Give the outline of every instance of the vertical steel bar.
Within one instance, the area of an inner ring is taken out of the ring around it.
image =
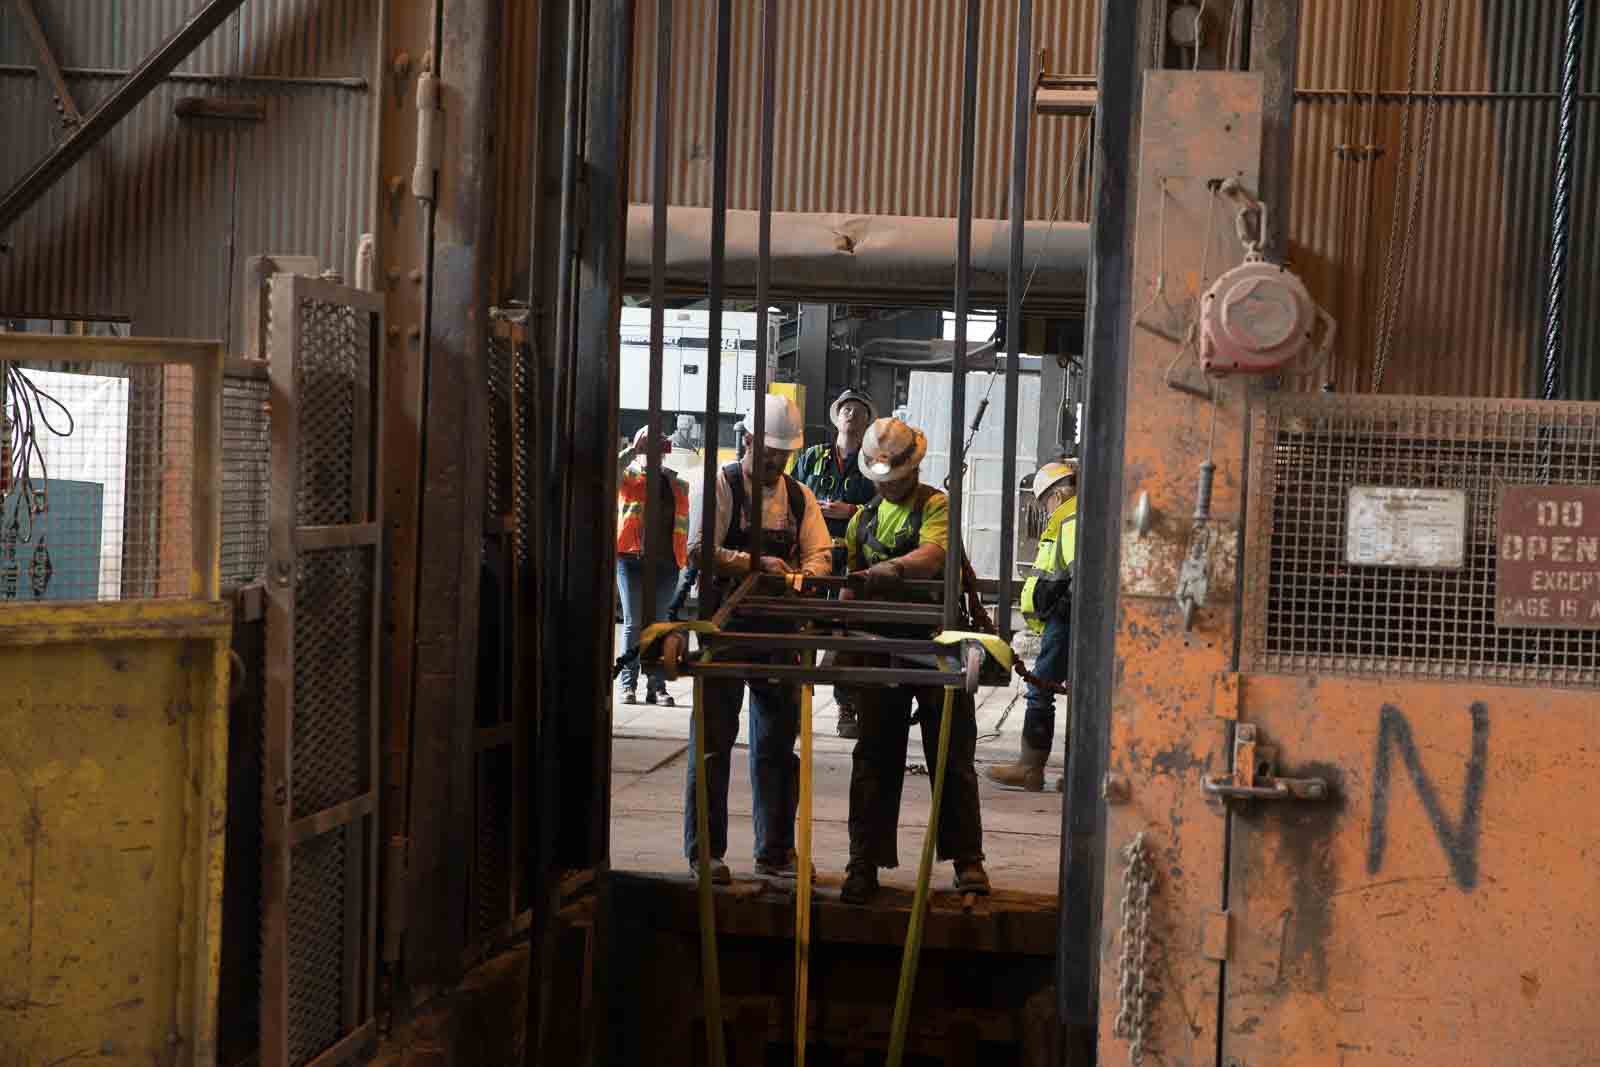
[[[753,566],[758,570],[763,556],[765,487],[762,475],[765,456],[765,398],[768,386],[770,347],[768,335],[768,309],[771,269],[771,242],[774,141],[776,42],[776,0],[763,0],[761,25],[762,75],[759,162],[758,258],[756,282],[757,319],[756,361],[753,392],[752,431],[757,475],[753,480],[754,520],[751,527],[750,547]]]
[[[1032,109],[1032,34],[1033,0],[1018,0],[1010,201],[1010,238],[1007,285],[1006,352],[1002,470],[1002,495],[998,622],[1000,637],[1009,640],[1011,631],[1015,539],[1020,365],[1023,337],[1024,238],[1026,225],[1029,136],[1029,125]]]
[[[700,618],[708,620],[715,614],[717,593],[715,543],[720,406],[722,329],[726,244],[732,0],[719,0],[718,8],[713,129],[713,171],[710,257],[708,275],[709,332],[702,493],[700,600]],[[760,434],[754,434],[754,443],[759,448]]]
[[[964,562],[962,520],[967,338],[971,279],[971,256],[979,25],[981,0],[967,0],[964,45],[956,276],[954,300],[955,332],[952,359],[952,392],[949,451],[949,546],[946,560],[943,621],[946,631],[957,628]]]
[[[1564,320],[1568,281],[1568,257],[1577,114],[1576,110],[1585,0],[1567,0],[1564,50],[1559,115],[1557,160],[1552,209],[1552,239],[1546,314],[1542,397],[1547,400],[1555,399],[1559,386],[1559,373],[1562,356]]]
[[[654,446],[661,436],[664,341],[666,232],[668,211],[671,119],[672,0],[656,0],[656,37],[653,170],[652,181],[652,246],[651,250],[648,407],[647,422],[647,465],[643,512],[644,533],[643,542],[641,613],[641,628],[657,619],[656,582],[658,562],[669,547],[661,544],[655,508],[663,501],[657,491],[662,466],[659,450]]]
[[[1143,41],[1157,0],[1101,0],[1098,64],[1100,93],[1094,125],[1094,191],[1088,335],[1088,380],[1081,449],[1083,455],[1073,616],[1077,622],[1071,667],[1070,744],[1062,822],[1060,900],[1074,902],[1059,915],[1057,966],[1058,1011],[1062,1022],[1087,1043],[1092,1043],[1098,1008],[1098,977],[1104,867],[1105,811],[1100,789],[1107,757],[1109,715],[1114,683],[1122,502],[1122,470],[1127,420],[1127,365],[1131,327],[1130,286],[1135,159],[1143,73],[1150,53]]]

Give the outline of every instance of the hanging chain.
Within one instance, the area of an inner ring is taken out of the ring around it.
[[[1151,992],[1148,983],[1150,896],[1154,881],[1154,870],[1144,834],[1141,830],[1121,852],[1126,863],[1121,903],[1121,952],[1118,963],[1118,1008],[1113,1031],[1116,1036],[1129,1042],[1129,1059],[1133,1067],[1139,1067],[1143,1062],[1148,1034],[1148,1003]]]
[[[1402,218],[1401,182],[1407,177],[1410,161],[1408,157],[1410,113],[1409,101],[1402,116],[1401,157],[1397,161],[1396,186],[1392,212],[1390,238],[1385,267],[1385,289],[1381,306],[1373,378],[1373,393],[1381,392],[1385,369],[1392,353],[1394,334],[1407,280],[1425,180],[1428,157],[1441,82],[1444,51],[1451,21],[1453,0],[1444,0],[1433,56],[1429,92],[1424,108],[1423,132],[1416,152],[1416,173],[1410,179],[1409,209],[1404,216],[1404,237],[1399,237]],[[1422,2],[1418,0],[1415,13],[1410,56],[1408,63],[1408,89],[1414,86],[1420,42]],[[1399,249],[1398,272],[1396,268],[1396,245]]]

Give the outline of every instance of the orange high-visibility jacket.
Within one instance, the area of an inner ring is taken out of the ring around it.
[[[644,504],[646,485],[646,471],[629,468],[620,475],[618,491],[618,524],[617,551],[619,555],[640,555],[644,548]],[[661,473],[672,483],[674,511],[672,546],[677,565],[681,569],[686,565],[689,517],[689,492],[687,484],[664,468]],[[666,501],[659,494],[654,504],[657,508]]]

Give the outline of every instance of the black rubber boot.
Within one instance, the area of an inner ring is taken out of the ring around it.
[[[867,904],[878,892],[879,884],[876,866],[860,861],[852,861],[847,868],[846,876],[840,891],[841,902],[857,905]]]

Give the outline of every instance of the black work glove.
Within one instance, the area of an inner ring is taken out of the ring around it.
[[[893,592],[899,588],[903,579],[899,564],[892,560],[886,560],[855,573],[864,580],[864,589],[869,596]]]

